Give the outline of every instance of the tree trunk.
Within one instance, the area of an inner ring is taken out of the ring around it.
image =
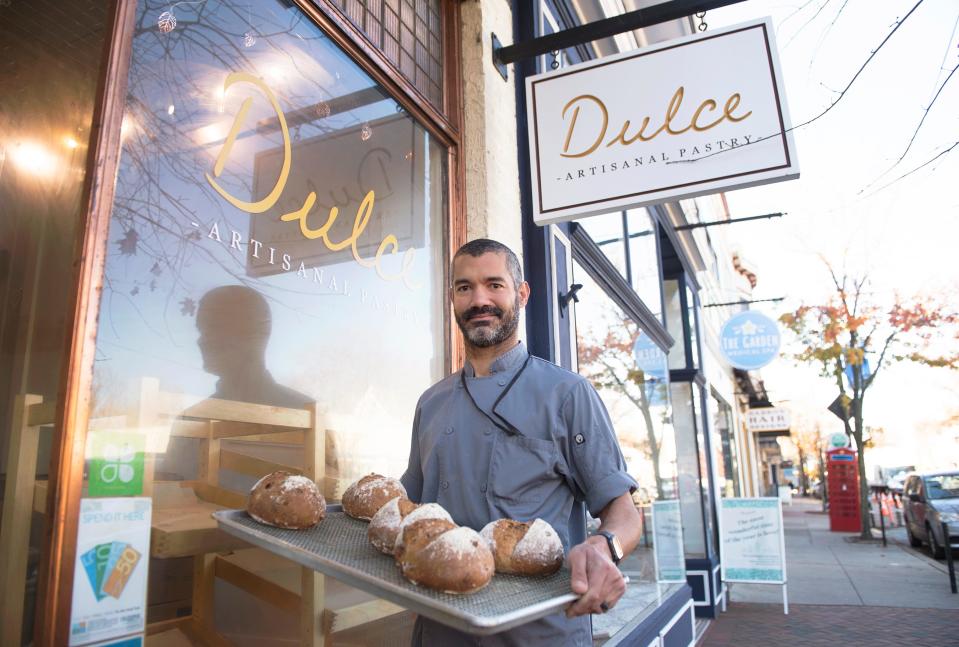
[[[644,418],[647,431],[647,438],[649,443],[654,475],[657,491],[657,499],[662,500],[666,498],[664,493],[659,461],[660,457],[660,442],[656,437],[655,429],[650,411],[650,405],[649,400],[645,392],[644,386],[640,386],[642,407],[641,405],[640,409]]]
[[[868,481],[866,477],[866,470],[864,457],[865,451],[863,440],[862,395],[853,401],[854,423],[853,433],[858,451],[858,463],[861,526],[860,539],[872,539]]]
[[[821,500],[822,512],[826,513],[827,508],[828,496],[826,485],[826,475],[825,458],[823,448],[819,447],[817,450],[819,467],[819,473],[822,498]]]
[[[806,496],[808,493],[808,479],[805,467],[805,454],[801,446],[797,445],[799,461],[799,485],[802,496]]]

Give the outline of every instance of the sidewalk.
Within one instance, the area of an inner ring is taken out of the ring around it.
[[[778,586],[732,584],[729,610],[710,625],[701,642],[705,647],[720,647],[745,644],[758,639],[776,645],[794,641],[805,646],[832,645],[881,647],[887,645],[959,645],[959,595],[951,595],[945,565],[890,539],[889,545],[846,541],[855,535],[829,532],[828,516],[820,513],[820,501],[799,499],[784,508],[784,519],[790,616],[783,616],[781,590]]]

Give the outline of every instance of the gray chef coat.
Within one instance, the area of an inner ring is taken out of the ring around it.
[[[539,358],[531,357],[522,342],[493,361],[489,377],[476,377],[471,365],[435,384],[422,395],[416,407],[408,469],[401,479],[413,501],[440,503],[458,524],[478,529],[501,517],[529,521],[539,517],[553,525],[567,550],[586,539],[585,509],[595,516],[613,499],[638,487],[629,475],[608,415],[596,391],[585,378]],[[454,645],[512,646],[559,645],[592,645],[589,616],[569,619],[561,613],[492,636],[480,637],[468,635],[421,617],[417,622],[412,643],[428,647]],[[497,424],[476,408],[481,407]]]

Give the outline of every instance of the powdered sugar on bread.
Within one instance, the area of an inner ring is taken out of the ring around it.
[[[551,561],[563,557],[563,545],[558,535],[549,523],[537,518],[531,525],[521,540],[517,543],[513,553],[517,558],[532,559],[543,559]]]

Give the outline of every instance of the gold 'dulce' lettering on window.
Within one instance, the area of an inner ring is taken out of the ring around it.
[[[402,280],[409,289],[420,287],[413,283],[409,275],[414,261],[415,249],[411,247],[404,253],[400,271],[391,275],[382,269],[381,260],[384,253],[396,254],[399,250],[399,243],[395,234],[387,234],[382,240],[372,260],[364,259],[359,252],[357,243],[372,218],[376,192],[369,190],[357,209],[351,233],[346,239],[336,242],[329,239],[329,232],[340,213],[336,205],[330,208],[327,219],[320,227],[314,228],[308,224],[309,213],[316,201],[316,193],[310,190],[300,209],[279,216],[282,222],[298,221],[301,235],[308,240],[320,240],[331,252],[350,248],[354,259],[361,266],[373,269],[381,279],[388,281]],[[292,166],[292,150],[290,133],[285,116],[274,93],[264,81],[244,72],[234,72],[227,76],[223,88],[224,94],[236,83],[250,84],[259,90],[269,102],[277,117],[283,141],[283,160],[278,178],[271,192],[259,201],[244,201],[231,194],[215,180],[222,172],[252,104],[251,96],[245,99],[235,117],[231,128],[214,163],[213,175],[205,174],[206,180],[217,193],[235,207],[246,212],[257,214],[265,212],[275,205],[280,198],[286,186]]]

